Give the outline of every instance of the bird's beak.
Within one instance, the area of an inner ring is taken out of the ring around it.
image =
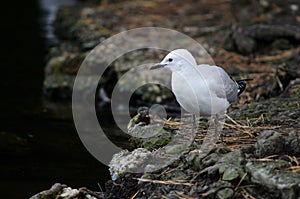
[[[167,65],[168,64],[163,64],[159,63],[157,64],[156,64],[151,67],[150,66],[150,70],[152,70],[156,69],[161,68]]]

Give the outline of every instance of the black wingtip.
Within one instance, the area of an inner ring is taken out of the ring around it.
[[[247,81],[250,81],[254,79],[242,79],[240,80],[236,80],[236,82],[238,86],[238,96],[245,90]]]

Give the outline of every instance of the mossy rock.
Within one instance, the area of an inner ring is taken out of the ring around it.
[[[226,181],[230,181],[238,178],[242,178],[242,177],[245,173],[243,164],[244,160],[244,154],[240,151],[242,150],[238,150],[225,154],[217,163],[218,166],[219,164],[219,173],[222,174],[222,180]]]
[[[246,167],[247,172],[249,172],[252,177],[252,181],[260,185],[265,188],[268,192],[276,195],[280,195],[280,198],[295,198],[295,196],[300,194],[299,192],[300,174],[298,173],[293,173],[287,170],[289,166],[288,162],[281,160],[273,160],[275,161],[263,162],[264,163],[258,162],[247,162]]]
[[[300,122],[300,118],[295,117],[300,114],[299,109],[299,98],[291,96],[290,98],[271,98],[264,101],[258,102],[253,102],[249,105],[238,110],[233,111],[229,113],[229,116],[233,118],[238,118],[242,120],[246,120],[250,118],[258,118],[262,115],[264,116],[264,120],[263,123],[269,124],[274,124],[295,123]],[[262,124],[261,122],[257,125]]]
[[[163,130],[165,129],[160,129],[157,133],[153,133],[153,136],[145,138],[135,137],[131,137],[130,142],[130,143],[133,148],[141,148],[139,147],[150,149],[161,147],[162,147],[168,144],[170,141],[172,137],[170,132]],[[142,134],[142,133],[146,128],[150,131],[157,131],[158,129],[156,128],[152,129],[148,126],[146,127],[145,125],[144,130],[141,129],[140,133]],[[139,133],[134,133],[138,136]],[[140,136],[142,137],[142,135]]]

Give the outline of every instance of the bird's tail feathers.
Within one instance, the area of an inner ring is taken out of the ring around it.
[[[247,81],[250,81],[254,79],[247,78],[249,79],[245,79],[235,80],[238,86],[238,96],[245,90]]]

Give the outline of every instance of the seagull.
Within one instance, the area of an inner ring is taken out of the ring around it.
[[[161,68],[166,68],[172,71],[171,86],[172,90],[178,102],[183,109],[197,116],[212,116],[216,119],[218,119],[218,115],[225,113],[228,108],[246,88],[246,82],[253,79],[235,80],[226,73],[225,70],[220,67],[206,64],[197,65],[196,60],[188,50],[184,49],[176,49],[167,54],[161,62],[152,66],[150,70]]]

